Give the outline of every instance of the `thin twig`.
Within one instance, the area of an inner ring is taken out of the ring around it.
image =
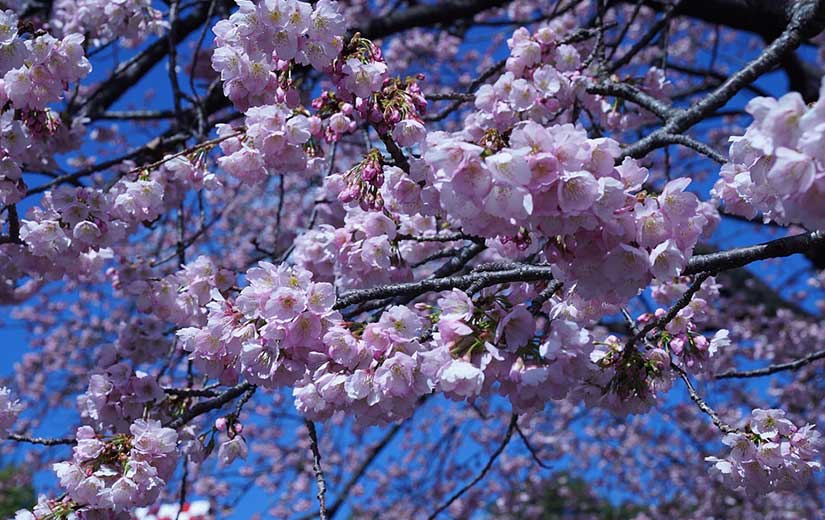
[[[526,436],[518,425],[516,424],[515,430],[519,435],[534,461],[542,468],[551,470],[555,468],[543,462],[538,456],[536,451],[529,441]]]
[[[501,443],[491,456],[479,474],[470,482],[464,486],[455,493],[445,502],[434,511],[427,519],[432,520],[456,501],[466,492],[483,479],[491,468],[498,457],[504,450],[508,444],[517,426],[518,415],[513,413],[507,431],[504,438]]]
[[[716,379],[737,378],[749,378],[765,376],[788,370],[795,370],[803,367],[817,360],[825,358],[825,349],[810,354],[802,358],[790,362],[779,364],[774,364],[763,368],[746,371],[739,371],[731,370],[714,375]]]
[[[688,289],[669,310],[665,315],[658,319],[652,320],[648,323],[628,340],[626,351],[629,351],[632,346],[646,337],[648,333],[655,329],[662,329],[674,319],[682,309],[689,305],[693,297],[700,289],[705,280],[713,274],[712,272],[705,272],[696,277],[696,278]]]
[[[707,404],[694,387],[687,374],[682,368],[675,364],[671,364],[671,366],[680,376],[687,388],[690,397],[702,412],[709,416],[718,429],[724,433],[732,433],[737,430],[721,420],[716,412]]]

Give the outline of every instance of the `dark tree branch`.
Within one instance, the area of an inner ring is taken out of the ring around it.
[[[317,497],[319,504],[319,516],[320,520],[327,520],[328,516],[325,502],[326,484],[324,474],[321,465],[321,456],[318,444],[317,434],[315,426],[313,422],[309,420],[305,420],[305,424],[308,430],[310,439],[310,446],[313,456],[313,471],[315,475],[318,490]]]
[[[101,113],[108,109],[142,78],[169,53],[170,47],[180,43],[207,21],[207,16],[210,11],[209,5],[200,5],[194,13],[178,21],[168,39],[159,39],[151,44],[135,58],[123,64],[107,79],[101,82],[100,86],[81,103],[77,110],[77,116],[87,116],[94,120]],[[229,0],[223,0],[223,8],[228,9],[234,4]]]
[[[370,39],[380,39],[398,32],[418,27],[427,26],[443,23],[453,23],[458,20],[472,17],[481,12],[490,9],[504,6],[510,0],[450,0],[434,4],[423,4],[414,5],[403,11],[384,17],[377,17],[370,20],[360,31],[363,36]]]
[[[662,140],[663,136],[683,133],[691,127],[723,106],[736,94],[760,76],[774,68],[784,57],[800,45],[805,35],[810,34],[812,26],[819,25],[819,18],[822,8],[817,1],[804,1],[797,4],[787,28],[757,57],[740,70],[731,76],[712,92],[688,108],[677,112],[675,116],[669,118],[662,127],[625,149],[624,156],[640,158],[665,144]]]
[[[825,233],[818,231],[814,231],[775,240],[757,245],[738,248],[725,251],[692,257],[683,273],[685,275],[689,275],[707,271],[716,271],[733,269],[744,266],[753,262],[767,259],[785,257],[800,253],[825,245]]]
[[[418,296],[427,292],[434,291],[448,290],[453,288],[466,289],[474,285],[481,288],[500,283],[506,283],[520,281],[529,281],[548,280],[552,279],[552,274],[549,266],[524,266],[509,270],[488,272],[474,272],[469,274],[442,278],[431,278],[416,282],[387,285],[366,289],[349,291],[342,294],[336,302],[335,308],[340,309],[355,304],[377,299],[382,299],[397,296]]]
[[[741,371],[731,370],[714,375],[716,379],[739,378],[746,378],[761,377],[788,370],[796,370],[805,366],[817,360],[825,358],[825,349],[823,349],[791,362],[779,364],[774,364],[763,368],[746,371]]]
[[[46,446],[69,445],[74,445],[78,442],[73,438],[51,438],[29,437],[17,434],[9,434],[6,439],[15,441]]]
[[[199,402],[192,406],[188,411],[168,422],[165,426],[172,428],[179,428],[199,416],[222,407],[247,392],[256,388],[255,385],[248,382],[244,382],[230,388],[214,398]]]

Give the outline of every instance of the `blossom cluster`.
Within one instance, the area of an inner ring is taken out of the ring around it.
[[[672,180],[657,195],[646,190],[647,170],[628,157],[617,166],[621,151],[618,142],[608,138],[591,139],[582,127],[560,123],[559,115],[572,110],[582,102],[578,97],[581,59],[576,47],[559,41],[562,26],[549,25],[538,29],[534,35],[520,28],[508,42],[511,48],[506,71],[496,82],[481,87],[476,95],[476,111],[467,116],[463,131],[451,133],[437,132],[428,134],[423,158],[428,167],[425,191],[433,187],[443,212],[465,232],[503,241],[513,256],[531,254],[542,248],[548,261],[555,266],[557,278],[576,287],[577,293],[586,299],[615,304],[623,303],[654,277],[663,280],[679,274],[701,233],[709,231],[718,220],[715,210],[686,189],[691,180],[685,178]]]
[[[430,133],[425,159],[433,168],[430,183],[437,189],[441,206],[465,232],[488,237],[508,237],[526,251],[535,239],[545,244],[545,255],[555,265],[559,279],[570,284],[576,283],[577,291],[585,298],[620,304],[633,296],[654,277],[662,279],[679,275],[699,237],[713,218],[712,208],[700,203],[695,195],[685,190],[691,180],[683,178],[669,182],[658,197],[640,190],[648,172],[629,157],[614,167],[620,152],[618,143],[608,138],[589,139],[585,131],[572,125],[543,126],[533,120],[516,125],[506,144],[494,129],[478,145],[465,135]],[[556,237],[545,242],[541,237]]]
[[[532,33],[525,27],[517,29],[507,41],[510,52],[505,64],[505,72],[494,83],[482,85],[478,90],[475,99],[475,111],[468,116],[466,125],[477,129],[494,128],[503,132],[520,120],[529,119],[544,123],[551,121],[560,124],[577,120],[577,111],[583,109],[600,124],[617,131],[627,131],[651,120],[651,115],[631,106],[619,110],[619,104],[603,96],[588,93],[587,88],[597,82],[597,73],[589,56],[593,51],[592,42],[586,39],[578,43],[568,43],[564,37],[572,33],[576,23],[574,16],[561,16],[538,28]],[[653,97],[666,98],[669,85],[662,70],[652,66],[637,83],[640,90]]]
[[[384,283],[397,283],[413,280],[412,267],[426,262],[429,256],[435,254],[443,243],[425,241],[438,234],[435,218],[419,215],[391,214],[386,212],[366,211],[356,206],[346,210],[343,226],[337,227],[327,224],[319,225],[296,238],[292,259],[297,264],[312,272],[317,280],[334,281],[340,288],[358,288],[374,286]],[[397,169],[386,168],[387,182],[378,194],[394,209],[399,204],[398,199],[392,191],[392,187],[409,180],[409,176]],[[402,235],[421,237],[424,241],[402,240]],[[332,179],[330,189],[335,189],[334,184],[342,179]]]
[[[628,350],[626,343],[613,335],[609,335],[603,340],[596,343],[590,359],[601,369],[590,381],[595,389],[600,387],[607,389],[600,397],[595,394],[590,397],[596,399],[592,402],[615,412],[636,413],[647,412],[656,404],[656,400],[671,388],[673,379],[672,361],[667,351],[662,348],[652,348],[640,351],[632,347]]]
[[[12,11],[0,11],[0,104],[3,108],[0,118],[0,204],[6,205],[18,202],[25,195],[25,185],[21,177],[21,168],[25,163],[36,164],[44,160],[60,148],[56,143],[66,131],[58,115],[48,108],[49,104],[60,100],[69,83],[75,82],[87,75],[92,69],[82,46],[84,39],[82,34],[72,33],[59,40],[47,33],[33,35],[29,39],[20,33],[18,16]]]
[[[114,348],[103,348],[98,363],[101,369],[90,376],[87,391],[77,397],[78,408],[84,421],[99,431],[109,428],[121,431],[127,428],[130,420],[142,417],[145,404],[162,401],[164,394],[156,379],[143,371],[134,371],[127,363],[117,360],[117,353]]]
[[[335,293],[332,285],[326,282],[312,282],[312,273],[303,269],[278,266],[261,261],[258,266],[247,271],[246,278],[249,283],[232,302],[213,292],[213,301],[208,304],[209,315],[205,326],[181,328],[177,334],[196,365],[206,373],[226,381],[234,381],[241,373],[247,380],[268,388],[275,388],[293,383],[304,375],[307,364],[313,361],[313,352],[322,349],[321,339],[334,320],[340,319],[340,314],[333,310]]]
[[[118,512],[129,511],[135,507],[149,505],[155,502],[160,492],[171,477],[177,463],[177,449],[178,433],[173,429],[163,427],[159,421],[138,419],[131,424],[129,430],[131,435],[120,434],[107,438],[98,435],[91,426],[81,426],[77,432],[77,444],[73,449],[72,460],[54,464],[54,470],[62,487],[66,490],[67,496],[77,504],[77,508],[86,511],[97,509]]]
[[[391,135],[399,146],[412,146],[423,143],[426,131],[421,118],[427,107],[427,102],[416,80],[424,77],[402,79],[389,77],[388,70],[381,49],[372,42],[356,34],[347,44],[339,57],[333,64],[331,76],[336,86],[336,95],[325,92],[313,102],[313,106],[323,112],[331,112],[328,136],[332,140],[337,140],[340,135],[348,130],[356,119],[370,123],[382,135]]]
[[[238,459],[242,460],[246,459],[248,452],[246,442],[242,434],[243,430],[242,424],[235,419],[230,422],[224,417],[220,417],[215,422],[215,429],[226,436],[226,440],[220,443],[218,450],[218,460],[220,465],[226,466]]]
[[[0,36],[3,57],[0,63],[0,72],[3,76],[2,87],[3,105],[8,99],[16,109],[37,111],[45,109],[48,104],[61,98],[67,84],[72,83],[82,78],[91,71],[91,65],[86,56],[82,45],[84,38],[82,34],[72,33],[59,40],[47,33],[38,35],[30,39],[22,39],[18,32],[18,16],[11,11],[2,11],[0,15],[0,26],[5,29]]]
[[[217,185],[213,175],[204,173],[202,166],[184,157],[177,157],[151,172],[141,172],[135,176],[129,172],[108,190],[98,188],[61,186],[55,190],[44,193],[39,206],[32,208],[20,222],[20,244],[6,244],[1,250],[0,278],[15,280],[27,275],[37,279],[54,279],[67,274],[77,279],[90,277],[104,270],[105,262],[114,256],[113,246],[123,243],[141,222],[154,220],[164,211],[177,206],[189,189]]]
[[[720,329],[710,338],[703,335],[700,328],[708,324],[718,313],[711,303],[718,300],[720,286],[713,277],[708,277],[693,296],[688,304],[679,310],[675,317],[668,322],[658,336],[658,345],[675,356],[680,360],[684,368],[694,370],[708,368],[708,362],[718,351],[730,345],[728,329]],[[660,303],[670,305],[689,290],[690,285],[688,277],[677,277],[663,282],[658,281],[653,284],[652,295]],[[653,320],[661,319],[666,313],[666,308],[659,307],[652,313],[645,313],[636,320],[641,327]]]
[[[101,46],[118,39],[121,45],[131,48],[140,45],[148,35],[153,34],[160,36],[168,27],[168,23],[163,19],[163,14],[153,6],[151,0],[121,0],[117,1],[97,0],[57,0],[53,7],[52,24],[64,34],[88,34],[94,46]]]
[[[312,367],[308,375],[294,385],[293,392],[297,409],[307,417],[317,419],[329,418],[335,411],[345,409],[367,423],[383,423],[407,417],[413,412],[417,398],[432,391],[431,374],[427,373],[427,350],[419,339],[424,323],[421,317],[405,306],[394,306],[385,311],[377,322],[347,328],[343,322],[324,333],[320,359],[325,361],[317,367]]]
[[[133,298],[139,311],[181,326],[202,324],[205,317],[203,308],[210,300],[212,290],[225,291],[234,284],[234,276],[231,271],[217,266],[213,260],[206,256],[201,256],[182,266],[180,271],[158,279],[150,268],[142,263],[122,263],[117,271],[113,271],[113,287]]]
[[[808,107],[798,93],[788,93],[780,98],[758,97],[751,99],[745,109],[754,119],[744,135],[731,137],[730,162],[723,165],[712,193],[723,202],[727,211],[751,219],[761,214],[764,220],[784,224],[799,224],[810,229],[825,228],[825,206],[821,203],[825,195],[825,154],[821,145],[825,131],[825,84],[822,85],[819,101]]]
[[[750,497],[776,490],[795,490],[808,481],[813,471],[821,468],[821,464],[816,460],[818,449],[822,443],[821,435],[811,423],[799,428],[785,417],[784,411],[775,409],[754,409],[751,414],[750,422],[746,431],[729,432],[722,441],[731,448],[729,455],[722,459],[715,457],[706,457],[707,461],[713,463],[711,470],[725,485],[732,489],[743,489]]]
[[[8,434],[11,428],[17,420],[18,416],[24,410],[24,405],[18,400],[12,398],[11,391],[5,387],[0,387],[0,436],[4,436]]]
[[[302,173],[307,169],[308,161],[304,146],[311,138],[315,130],[316,138],[321,126],[316,118],[309,118],[300,113],[294,113],[282,104],[275,104],[252,107],[245,112],[245,135],[233,136],[239,133],[231,125],[219,125],[218,130],[219,136],[227,138],[219,144],[224,155],[218,159],[218,164],[227,172],[246,184],[259,184],[271,175],[287,173]]]
[[[220,74],[225,94],[240,110],[297,99],[297,92],[292,85],[290,70],[292,61],[323,70],[331,64],[342,48],[346,23],[334,1],[322,0],[314,4],[297,0],[260,1],[256,4],[247,0],[237,0],[239,9],[228,18],[217,23],[214,28],[216,48],[212,58],[213,68]]]
[[[542,248],[557,278],[576,289],[577,294],[588,300],[622,305],[655,277],[663,281],[680,273],[700,235],[711,230],[719,218],[712,205],[700,202],[687,188],[691,179],[681,178],[670,181],[658,194],[649,192],[647,170],[630,157],[616,164],[622,153],[618,142],[608,138],[590,138],[583,127],[563,123],[560,114],[571,113],[583,102],[576,93],[582,90],[582,59],[577,48],[558,39],[565,27],[558,21],[531,33],[519,28],[508,42],[511,49],[506,71],[494,83],[481,86],[475,97],[477,111],[467,115],[463,130],[454,133],[434,132],[427,136],[423,159],[427,166],[423,198],[437,201],[446,216],[466,233],[499,239],[514,258],[534,253]]]
[[[324,419],[340,409],[354,414],[367,423],[382,423],[410,416],[417,398],[438,391],[450,399],[461,400],[498,393],[510,399],[515,410],[524,412],[539,409],[550,399],[562,399],[572,394],[577,398],[585,397],[589,389],[582,383],[592,376],[595,369],[588,356],[592,348],[590,335],[581,325],[572,321],[560,299],[549,304],[553,325],[543,337],[536,337],[536,321],[524,303],[513,304],[534,293],[526,285],[520,284],[501,292],[501,288],[486,289],[475,300],[459,289],[442,293],[435,305],[417,304],[415,310],[396,305],[383,312],[377,321],[364,324],[338,324],[323,336],[326,360],[295,385],[293,392],[298,410],[310,418]]]

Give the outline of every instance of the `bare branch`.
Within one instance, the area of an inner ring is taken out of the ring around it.
[[[17,434],[11,434],[7,436],[7,440],[12,440],[17,442],[21,442],[46,446],[69,445],[74,445],[78,442],[73,438],[52,438],[30,437]]]
[[[552,274],[549,266],[523,266],[511,270],[488,272],[475,272],[465,275],[442,278],[431,278],[416,282],[387,285],[368,289],[348,291],[341,295],[336,303],[335,308],[340,309],[358,303],[397,296],[417,296],[432,291],[448,290],[453,288],[466,289],[475,284],[481,288],[500,283],[506,283],[518,281],[527,281],[548,280],[552,279]]]
[[[689,275],[707,271],[718,271],[739,268],[756,261],[772,258],[785,257],[805,252],[811,249],[825,245],[825,234],[820,230],[782,238],[757,245],[738,248],[720,252],[691,257],[682,275]]]
[[[464,486],[455,493],[445,502],[434,511],[428,518],[428,520],[433,520],[466,492],[483,479],[498,457],[504,450],[508,444],[517,426],[518,415],[513,413],[507,431],[504,438],[501,443],[491,456],[479,474],[470,482]]]
[[[668,120],[662,127],[625,149],[623,155],[637,158],[641,157],[665,144],[662,140],[662,136],[670,134],[682,134],[689,128],[723,106],[740,91],[760,76],[774,68],[783,58],[801,44],[803,36],[814,22],[820,8],[817,2],[800,2],[794,12],[788,25],[779,37],[775,40],[757,57],[740,70],[731,76],[712,92],[688,108],[679,112]]]
[[[165,426],[172,428],[178,428],[186,424],[197,417],[216,409],[220,408],[250,390],[254,391],[256,386],[249,382],[245,382],[234,386],[217,396],[211,399],[197,403],[191,407],[188,411],[165,424]]]
[[[316,428],[313,422],[307,419],[305,423],[309,433],[310,441],[310,446],[313,456],[313,467],[318,489],[317,497],[319,504],[319,516],[320,520],[327,520],[328,516],[325,501],[326,485],[323,471],[321,465],[321,457],[318,444]]]
[[[773,364],[763,368],[746,371],[739,371],[731,370],[714,375],[716,379],[737,378],[746,378],[761,377],[788,370],[796,370],[805,366],[817,360],[825,358],[825,349],[810,354],[794,361],[780,364]]]
[[[685,384],[689,393],[690,397],[703,413],[707,414],[711,419],[718,429],[724,433],[733,433],[737,430],[721,420],[718,415],[703,399],[696,390],[685,371],[677,365],[671,364],[672,368],[678,373]]]

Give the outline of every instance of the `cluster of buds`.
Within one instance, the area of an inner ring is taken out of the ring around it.
[[[230,439],[232,439],[243,432],[243,426],[241,422],[237,420],[237,417],[233,415],[226,416],[217,418],[215,422],[215,429],[220,432],[225,432]]]
[[[219,463],[223,466],[229,465],[237,459],[245,460],[248,450],[245,440],[242,435],[243,429],[243,425],[237,420],[237,416],[233,414],[228,416],[218,418],[215,422],[215,430],[226,435],[226,440],[222,441],[218,450],[218,457]]]
[[[601,389],[608,405],[616,398],[631,410],[648,408],[656,398],[657,393],[666,392],[670,387],[672,378],[670,357],[666,351],[660,348],[649,348],[642,351],[632,347],[628,348],[616,336],[610,335],[603,341],[595,342],[595,348],[591,355],[591,359],[602,371],[602,375],[609,378]]]
[[[415,77],[408,77],[404,79],[392,78],[386,80],[378,95],[369,100],[356,100],[356,109],[375,126],[380,133],[390,133],[400,121],[409,120],[421,123],[421,114],[425,113],[427,106],[427,102],[417,82],[424,79],[424,75],[420,74]]]
[[[526,251],[532,243],[532,240],[529,231],[522,226],[515,235],[509,236],[503,236],[500,238],[500,242],[505,245],[512,243],[519,251]]]
[[[380,75],[386,72],[386,67],[381,49],[368,39],[364,38],[357,32],[353,36],[341,53],[340,57],[335,60],[332,65],[330,75],[332,79],[338,86],[338,90],[343,97],[348,97],[352,94],[362,97],[360,93],[358,88],[348,88],[362,79],[368,79],[362,74],[367,72],[373,72]],[[355,62],[351,60],[356,60],[359,64],[372,66],[374,70],[357,71],[362,75],[352,73]],[[348,76],[356,76],[348,82]]]
[[[276,67],[274,73],[277,80],[277,87],[275,90],[275,101],[279,103],[283,103],[292,108],[298,107],[301,103],[299,90],[296,87],[293,75],[294,62],[290,60],[277,60]]]
[[[52,110],[47,108],[43,110],[20,110],[20,119],[27,127],[31,135],[43,138],[53,135],[62,125],[60,117]]]
[[[348,44],[341,56],[334,63],[332,69],[332,77],[337,87],[337,94],[324,93],[312,104],[316,109],[331,108],[340,114],[331,114],[330,124],[336,134],[346,131],[343,118],[348,122],[352,120],[353,111],[360,120],[369,122],[383,135],[388,135],[393,132],[398,124],[404,121],[401,140],[410,145],[422,141],[425,134],[420,115],[426,110],[427,103],[417,82],[423,79],[423,75],[402,79],[389,77],[380,49],[369,40],[356,34]]]
[[[322,119],[327,119],[327,124],[323,130],[323,136],[326,141],[331,143],[339,140],[340,136],[354,131],[357,127],[354,117],[354,108],[352,104],[343,101],[333,93],[328,91],[323,91],[321,95],[313,100],[311,104],[312,108],[317,111],[317,116],[310,121],[319,121]],[[320,132],[313,131],[313,136]]]
[[[384,201],[379,191],[384,182],[382,155],[378,149],[372,149],[366,155],[363,160],[348,171],[343,176],[347,186],[338,194],[338,200],[344,203],[358,201],[361,208],[365,211],[373,210],[378,211],[383,208]]]
[[[478,142],[479,146],[483,147],[482,157],[486,157],[494,154],[509,146],[509,133],[504,134],[493,128],[486,130]]]

